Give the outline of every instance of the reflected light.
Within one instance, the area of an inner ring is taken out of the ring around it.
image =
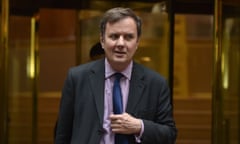
[[[151,58],[149,57],[141,57],[140,59],[142,60],[140,61],[149,62],[151,61]]]
[[[229,18],[230,19],[226,19],[225,24],[225,28],[223,36],[223,46],[222,63],[222,75],[223,81],[222,85],[224,89],[228,89],[229,85],[229,70],[228,72],[229,68],[229,51],[228,51],[230,48],[230,34],[233,24],[233,19]]]
[[[35,34],[36,28],[36,19],[37,18],[33,17],[31,19],[31,33],[30,48],[30,54],[27,59],[27,74],[29,78],[34,79],[35,77],[36,72],[35,69],[35,56],[36,40]]]
[[[153,5],[152,9],[152,13],[157,13],[166,12],[166,3],[164,2],[159,2],[161,3],[157,3]]]
[[[27,61],[27,76],[32,79],[35,77],[35,64],[34,57],[30,56],[28,56]]]

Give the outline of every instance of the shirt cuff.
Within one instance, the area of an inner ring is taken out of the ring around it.
[[[137,143],[141,143],[141,138],[144,131],[144,125],[142,120],[140,120],[141,122],[141,129],[139,135],[135,135],[135,139]]]

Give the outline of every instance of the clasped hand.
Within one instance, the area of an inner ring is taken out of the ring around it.
[[[141,129],[141,120],[134,117],[127,113],[122,113],[124,114],[111,114],[109,118],[110,118],[111,124],[111,128],[114,133],[125,134],[133,134],[138,135],[140,133]]]

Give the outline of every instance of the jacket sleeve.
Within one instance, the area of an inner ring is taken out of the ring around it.
[[[174,144],[176,139],[177,134],[177,130],[175,126],[175,123],[173,119],[173,116],[170,92],[169,88],[166,82],[164,81],[165,82],[161,82],[160,91],[157,97],[158,97],[158,106],[157,106],[154,118],[150,120],[143,119],[144,127],[144,132],[142,136],[142,143],[145,144],[153,144],[151,143],[158,144]]]

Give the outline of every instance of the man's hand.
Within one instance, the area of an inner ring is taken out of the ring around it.
[[[140,133],[141,129],[141,120],[136,118],[132,116],[127,113],[122,113],[124,114],[111,114],[109,118],[110,118],[112,131],[115,133],[124,134],[133,134],[138,135]]]

